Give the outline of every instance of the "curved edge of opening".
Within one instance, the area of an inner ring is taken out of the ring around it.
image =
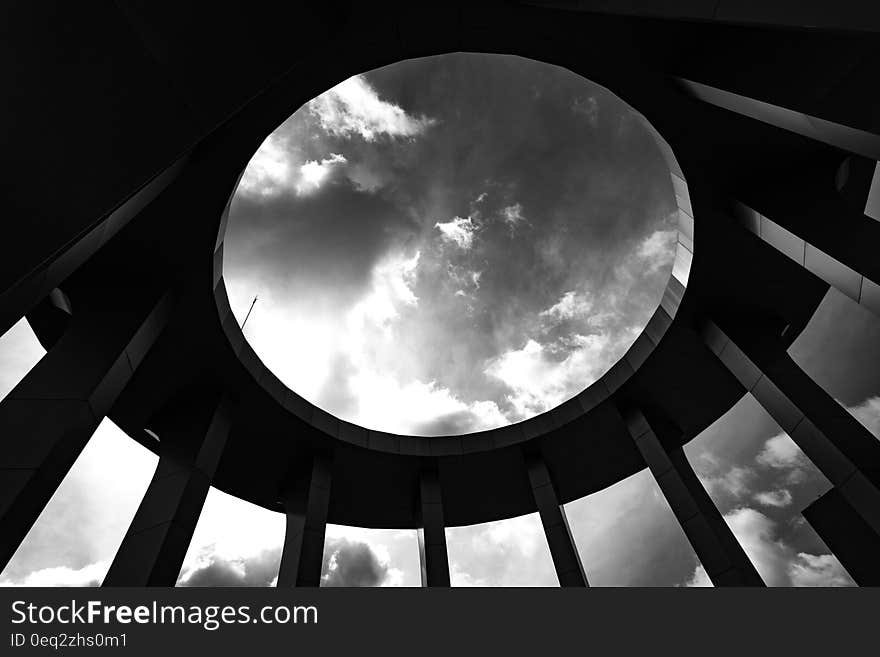
[[[635,116],[643,123],[655,140],[668,166],[678,209],[678,238],[672,271],[659,305],[641,333],[621,358],[598,379],[574,397],[545,412],[523,421],[497,428],[460,435],[418,436],[392,433],[369,429],[341,419],[321,409],[296,393],[279,379],[262,361],[246,339],[231,309],[223,275],[223,245],[231,202],[244,171],[237,178],[223,212],[213,255],[213,290],[220,324],[232,350],[259,386],[282,407],[323,434],[358,447],[386,453],[413,456],[453,456],[493,450],[525,442],[564,426],[596,408],[629,380],[659,344],[675,317],[686,290],[694,253],[694,221],[688,186],[681,168],[670,146],[642,114],[634,110]]]

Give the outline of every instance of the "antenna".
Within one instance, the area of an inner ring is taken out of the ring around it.
[[[245,325],[248,320],[255,305],[258,299],[258,298],[257,294],[255,296],[250,307],[244,320],[240,328],[243,330]]]

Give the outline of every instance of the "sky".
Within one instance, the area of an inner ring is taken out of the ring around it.
[[[299,353],[297,363],[323,368],[348,391],[340,400],[322,395],[322,386],[297,391],[368,421],[379,416],[359,415],[354,378],[366,377],[396,401],[436,413],[429,427],[403,412],[395,425],[413,432],[470,431],[490,421],[505,423],[552,405],[593,376],[644,319],[640,310],[614,300],[616,295],[649,296],[664,285],[671,264],[664,248],[669,198],[659,170],[654,190],[643,191],[636,182],[660,165],[638,121],[607,92],[563,71],[537,77],[523,60],[489,62],[490,76],[454,58],[400,75],[380,71],[361,76],[350,91],[322,100],[282,126],[304,150],[292,159],[286,147],[265,160],[266,173],[242,178],[254,196],[237,194],[236,221],[229,224],[225,270],[239,313],[258,292],[261,298],[246,331],[254,347],[277,348],[288,337],[317,339],[326,349]],[[800,511],[831,486],[749,394],[685,447],[690,463],[766,583],[773,586],[840,586],[853,584],[845,570],[804,520]],[[85,586],[100,583],[149,483],[158,459],[105,419],[0,577],[0,585]],[[649,471],[644,471],[564,507],[590,583],[599,586],[705,586],[709,581]],[[832,288],[790,351],[793,358],[877,437],[880,432],[880,319]],[[275,583],[284,531],[284,517],[211,488],[180,574],[179,586],[266,586]],[[555,586],[557,581],[539,519],[534,515],[446,530],[452,582],[456,586]],[[327,526],[322,586],[418,586],[419,575],[416,531]],[[0,336],[0,398],[6,395],[44,354],[25,319]],[[489,103],[491,114],[455,145],[450,136],[468,126],[456,124],[455,101],[463,108]],[[546,153],[533,143],[517,144],[505,124],[547,129]],[[605,228],[582,228],[567,208],[594,201],[589,217]],[[485,92],[443,94],[440,81],[463,80]],[[634,188],[617,188],[606,174],[584,175],[598,165],[610,167]],[[607,336],[606,346],[587,353],[572,336]],[[526,360],[524,381],[501,365]],[[288,364],[261,354],[282,378]],[[372,114],[346,109],[348,93]],[[252,223],[252,234],[235,227],[244,216]],[[509,221],[504,209],[518,206],[520,219]],[[313,238],[333,257],[317,258]],[[629,212],[622,229],[612,219],[620,211]],[[553,109],[567,112],[555,121],[542,118]],[[448,131],[438,142],[428,137],[445,125]],[[464,273],[480,271],[479,288]],[[316,225],[296,218],[314,211]],[[581,137],[561,138],[564,126]],[[507,104],[516,107],[512,119],[501,109]],[[523,99],[543,109],[522,110]],[[356,348],[339,351],[353,337]],[[520,85],[505,96],[510,81]],[[303,140],[306,128],[318,136]]]
[[[258,301],[243,331],[263,362],[289,387],[328,412],[371,429],[421,435],[462,434],[521,421],[559,405],[600,377],[630,346],[655,310],[669,278],[677,239],[677,210],[669,170],[651,132],[623,100],[565,69],[513,56],[458,54],[407,61],[347,79],[300,108],[265,140],[247,166],[232,201],[224,246],[224,275],[232,308],[241,323],[257,295]]]

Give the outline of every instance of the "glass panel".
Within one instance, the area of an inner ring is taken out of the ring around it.
[[[271,511],[225,493],[212,487],[209,491],[181,570],[176,586],[275,586],[285,531],[285,518],[283,514]]]
[[[106,418],[98,428],[0,576],[0,585],[53,586],[95,586],[101,583],[149,484],[158,460],[156,456],[127,436]]]
[[[564,505],[574,539],[591,586],[668,586],[688,584],[694,579],[699,562],[650,471],[645,469],[605,489]]]
[[[378,529],[331,525],[327,526],[324,551],[321,586],[332,587],[346,587],[397,586],[417,587],[421,586],[417,530]]]
[[[509,519],[461,527],[446,528],[446,536],[452,586],[473,586],[497,587],[508,586],[559,586],[543,527],[538,514],[534,513]]]
[[[829,586],[852,585],[853,581],[838,561],[801,514],[802,510],[830,488],[830,483],[781,429],[751,394],[747,394],[726,413],[685,447],[686,456],[709,494],[745,551],[768,586]]]

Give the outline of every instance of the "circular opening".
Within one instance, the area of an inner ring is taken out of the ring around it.
[[[377,431],[426,436],[466,434],[522,421],[558,406],[600,378],[632,345],[657,309],[675,263],[677,277],[685,283],[690,260],[683,261],[679,226],[686,197],[670,168],[668,148],[640,115],[614,94],[565,69],[513,55],[452,54],[405,61],[352,77],[305,104],[265,139],[246,167],[230,205],[223,252],[223,274],[231,308],[254,352],[284,384],[314,405],[342,419]]]

